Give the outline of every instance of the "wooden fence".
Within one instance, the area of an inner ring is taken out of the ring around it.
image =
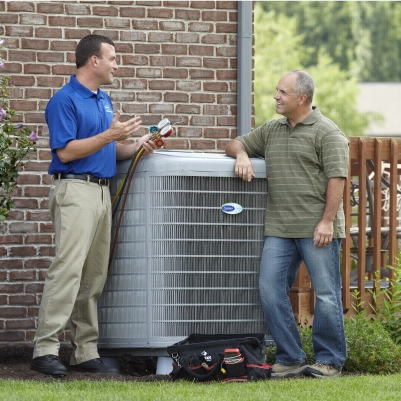
[[[350,137],[350,149],[349,174],[344,191],[343,199],[346,222],[346,237],[342,242],[342,300],[345,314],[351,315],[355,313],[353,291],[357,291],[361,300],[366,301],[364,305],[370,312],[369,303],[373,303],[372,292],[378,294],[381,287],[387,287],[391,290],[394,279],[394,271],[387,266],[396,267],[398,262],[398,238],[401,234],[401,229],[399,223],[399,214],[401,195],[400,175],[401,171],[401,138],[380,138]],[[305,266],[301,266],[299,273],[290,293],[290,297],[293,307],[295,316],[299,323],[313,318],[315,298],[309,277]]]

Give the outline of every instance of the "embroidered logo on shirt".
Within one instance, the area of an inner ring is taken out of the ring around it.
[[[105,108],[106,114],[108,112],[109,113],[113,113],[113,110],[109,107],[111,106],[106,105],[104,106]]]

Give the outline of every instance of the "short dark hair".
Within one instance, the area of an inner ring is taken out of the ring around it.
[[[106,43],[115,46],[113,41],[109,38],[101,35],[88,35],[81,39],[76,48],[75,53],[76,61],[76,65],[77,69],[84,66],[90,58],[94,55],[100,58],[101,54],[101,44]]]

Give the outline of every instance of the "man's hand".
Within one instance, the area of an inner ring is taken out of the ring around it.
[[[249,182],[254,178],[256,177],[253,172],[253,167],[251,162],[248,156],[245,152],[242,152],[237,155],[235,166],[235,174],[242,179]]]
[[[236,140],[230,141],[225,150],[226,151],[226,155],[231,157],[236,158],[235,167],[235,174],[239,177],[245,181],[250,181],[256,177],[253,172],[253,167],[244,146],[240,141]]]
[[[317,226],[316,227],[314,233],[314,246],[318,248],[322,248],[328,245],[332,242],[333,234],[333,223],[334,222],[321,220]]]
[[[121,113],[118,110],[112,121],[109,129],[103,133],[99,134],[99,135],[107,137],[109,140],[109,142],[118,141],[123,141],[133,136],[139,129],[142,123],[140,116],[135,117],[125,122],[121,122],[119,121]]]

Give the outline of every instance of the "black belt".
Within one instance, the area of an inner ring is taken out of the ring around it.
[[[98,178],[88,174],[66,174],[58,173],[60,174],[55,174],[55,178],[62,179],[75,179],[84,180],[84,181],[96,183],[102,186],[109,186],[110,182],[110,179],[104,178]]]

